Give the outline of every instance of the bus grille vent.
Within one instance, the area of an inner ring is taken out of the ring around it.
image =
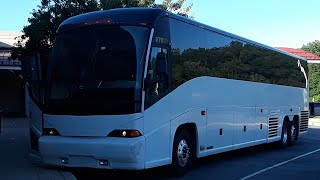
[[[308,125],[309,115],[309,111],[301,111],[300,126],[300,132],[304,132],[308,130]]]
[[[278,118],[276,117],[272,118],[269,118],[269,132],[268,137],[271,138],[269,137],[274,137],[278,135]]]

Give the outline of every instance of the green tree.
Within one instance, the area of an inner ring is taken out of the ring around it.
[[[29,53],[37,51],[46,55],[52,46],[55,37],[55,33],[60,24],[66,19],[72,16],[88,12],[94,11],[99,9],[99,5],[96,0],[41,0],[41,5],[39,5],[37,10],[33,9],[31,13],[32,17],[28,18],[29,25],[25,26],[22,31],[25,35],[20,36],[16,44],[18,48],[13,51],[12,58],[20,58]]]
[[[153,7],[160,8],[164,9],[169,11],[186,17],[193,18],[193,16],[191,15],[189,15],[191,9],[193,5],[194,4],[191,4],[185,7],[183,6],[187,0],[178,0],[174,2],[171,0],[162,0],[164,1],[160,4],[153,4]]]
[[[320,64],[310,64],[308,65],[309,71],[309,75],[310,93],[309,92],[310,101],[314,101],[312,100],[319,102],[320,100]],[[320,41],[318,40],[314,40],[316,41],[311,42],[306,45],[303,45],[301,49],[307,51],[316,55],[320,56]]]
[[[303,45],[301,49],[309,52],[314,54],[318,56],[320,56],[320,41],[318,40],[314,40],[316,41],[310,42],[306,45]]]
[[[155,0],[116,0],[118,1],[112,0],[100,0],[101,8],[106,10],[109,9],[117,8],[134,7],[146,7],[159,8],[164,9],[169,11],[186,17],[191,17],[189,18],[193,17],[189,15],[191,9],[193,5],[193,4],[187,5],[189,6],[184,7],[185,3],[188,0],[178,0],[174,1],[170,0],[163,0],[163,2],[159,4],[155,4]]]
[[[308,65],[309,71],[309,85],[310,83],[309,90],[310,90],[309,93],[310,101],[320,102],[320,64],[310,64]]]
[[[133,7],[153,7],[155,3],[155,0],[100,0],[100,5],[101,9],[107,10],[110,9],[118,8]]]

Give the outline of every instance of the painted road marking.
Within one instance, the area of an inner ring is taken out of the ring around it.
[[[267,171],[275,168],[281,166],[290,162],[298,159],[309,155],[317,152],[320,151],[320,149],[316,149],[318,150],[315,150],[311,152],[301,155],[291,159],[277,164],[266,168],[251,174],[247,176],[240,179],[241,180],[245,180],[257,175]]]

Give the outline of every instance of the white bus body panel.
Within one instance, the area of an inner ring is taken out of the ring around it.
[[[191,123],[196,125],[197,157],[202,157],[208,155],[258,144],[280,140],[283,120],[286,115],[292,120],[294,115],[299,115],[301,111],[308,111],[308,93],[307,89],[242,81],[208,77],[198,77],[183,84],[143,112],[138,114],[110,116],[62,116],[44,115],[44,128],[55,128],[63,135],[51,137],[45,136],[40,137],[40,151],[46,163],[65,166],[124,169],[139,169],[155,167],[171,163],[173,140],[177,129],[181,124]],[[144,135],[138,138],[111,138],[105,136],[114,129],[137,129]],[[278,118],[275,135],[269,138],[269,118]],[[107,160],[111,163],[107,168],[98,164],[98,160]],[[61,164],[60,159],[69,158],[69,165]],[[222,135],[219,134],[222,128]],[[79,135],[83,137],[73,137]],[[246,131],[243,130],[246,125]]]
[[[170,132],[171,128],[170,119],[170,114],[168,97],[165,97],[155,104],[150,108],[144,112],[144,126],[145,128],[144,135],[146,138],[146,167],[149,168],[158,166],[170,163],[170,145],[171,139]]]
[[[39,140],[39,147],[44,162],[48,164],[72,167],[112,168],[117,169],[144,169],[145,157],[145,140],[144,136],[136,138],[124,138],[106,137],[110,132],[117,129],[134,129],[139,130],[143,135],[143,120],[141,113],[129,115],[91,116],[77,116],[55,115],[44,115],[44,128],[55,128],[62,136],[41,136]],[[103,160],[108,160],[108,165],[100,165],[99,162]],[[62,159],[68,159],[68,163],[62,163]]]
[[[195,123],[197,127],[197,143],[198,157],[250,146],[280,140],[283,121],[286,115],[292,121],[294,115],[300,115],[300,111],[304,111],[308,110],[308,89],[276,85],[218,78],[208,77],[200,77],[191,80],[183,84],[145,111],[146,116],[144,117],[145,125],[145,129],[154,133],[159,133],[157,137],[163,137],[162,141],[166,141],[165,144],[157,143],[159,139],[154,138],[150,141],[146,138],[150,143],[146,148],[146,154],[150,154],[146,160],[152,159],[152,162],[163,159],[171,159],[173,139],[177,128],[182,124],[187,123]],[[160,127],[159,124],[165,125],[165,127],[170,128],[166,123],[168,122],[168,114],[170,114],[171,124],[171,132],[169,153],[167,151],[167,135],[151,130],[155,127]],[[268,137],[269,130],[269,126],[268,122],[270,117],[276,117],[278,121],[276,136]],[[158,157],[148,151],[153,151],[156,149],[165,152]],[[201,111],[206,109],[206,117],[201,116]],[[220,135],[220,129],[222,129],[222,135]],[[167,158],[162,156],[168,154]],[[206,148],[201,150],[201,146]],[[246,125],[246,131],[243,130]]]
[[[145,145],[145,139],[143,136],[136,138],[128,138],[94,137],[74,137],[52,136],[43,136],[39,139],[40,149],[44,163],[48,164],[71,167],[86,167],[106,169],[144,169]],[[108,164],[101,165],[99,161],[107,161]],[[67,161],[67,163],[63,163],[63,161]]]
[[[234,121],[234,113],[233,108],[225,107],[212,107],[212,106],[207,108],[207,140],[207,144],[205,145],[206,149],[210,150],[213,149],[230,150],[232,149],[234,133],[236,132],[237,126]],[[216,140],[219,139],[219,141]]]
[[[93,137],[91,136],[100,137],[105,137],[112,131],[116,129],[134,129],[138,130],[143,134],[143,121],[141,112],[136,114],[126,115],[107,115],[83,116],[61,115],[52,115],[44,114],[44,128],[54,128],[63,136],[84,136]]]

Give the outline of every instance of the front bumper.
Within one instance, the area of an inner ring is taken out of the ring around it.
[[[39,140],[39,147],[43,162],[46,164],[70,167],[86,167],[90,168],[113,169],[129,169],[136,170],[145,168],[145,163],[144,159],[145,151],[145,140],[144,136],[136,138],[122,138],[100,137],[74,137],[52,136],[42,136]]]

